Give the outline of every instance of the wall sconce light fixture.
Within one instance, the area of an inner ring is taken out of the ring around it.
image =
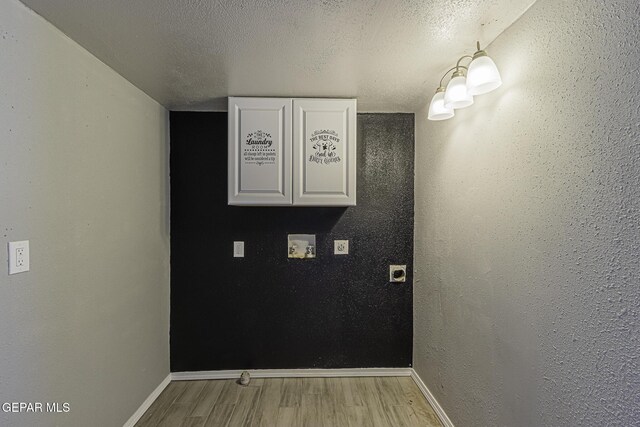
[[[502,83],[499,72],[495,64],[485,51],[480,49],[480,43],[477,41],[477,50],[473,56],[465,55],[458,60],[455,67],[448,70],[442,77],[429,106],[428,120],[445,120],[454,116],[454,109],[464,108],[473,104],[473,96],[487,93],[499,87]],[[443,82],[446,76],[454,71],[445,89]],[[470,58],[471,62],[468,67],[460,64],[465,58]]]

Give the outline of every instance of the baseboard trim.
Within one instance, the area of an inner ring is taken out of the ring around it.
[[[167,386],[172,379],[172,375],[170,373],[150,394],[136,411],[122,427],[134,427],[135,425],[158,397]]]
[[[350,369],[272,369],[248,370],[252,378],[293,378],[316,377],[360,377],[383,376],[412,376],[412,368],[358,368]],[[218,379],[232,379],[241,377],[242,370],[222,370],[220,371],[205,371],[183,372],[175,372],[171,374],[172,380],[195,380]]]
[[[414,381],[424,396],[430,404],[434,410],[444,427],[454,427],[454,425],[449,418],[443,409],[434,396],[428,388],[424,383],[415,370],[416,369],[411,369],[411,377]]]

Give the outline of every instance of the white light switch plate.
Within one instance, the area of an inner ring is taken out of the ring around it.
[[[345,255],[349,254],[349,240],[334,240],[334,254],[337,255]]]
[[[234,257],[244,257],[244,241],[234,241]]]
[[[29,250],[29,241],[19,241],[15,242],[9,242],[8,246],[9,270],[9,275],[29,271],[30,267]]]

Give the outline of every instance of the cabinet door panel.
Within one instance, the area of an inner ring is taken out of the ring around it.
[[[291,187],[291,99],[269,98],[239,98],[229,97],[228,180],[228,202],[232,205],[288,205],[292,204]]]
[[[294,205],[350,206],[356,203],[356,100],[304,99],[294,99],[294,127],[293,148],[294,156],[293,201]]]

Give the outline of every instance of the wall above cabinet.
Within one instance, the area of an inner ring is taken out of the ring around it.
[[[230,97],[228,107],[228,204],[233,205],[256,206],[354,206],[356,202],[356,99],[262,98]]]

